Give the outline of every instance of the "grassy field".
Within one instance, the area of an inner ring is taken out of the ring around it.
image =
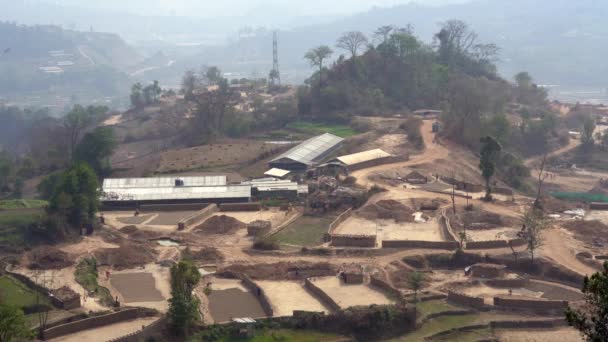
[[[312,135],[319,135],[325,133],[330,133],[343,138],[349,137],[357,134],[357,132],[352,128],[346,125],[333,124],[313,122],[301,121],[289,123],[286,127],[293,130],[307,134]]]
[[[48,203],[47,201],[39,200],[13,199],[15,200],[0,200],[0,210],[23,209],[36,209],[45,207]]]
[[[28,287],[27,286],[11,276],[6,275],[0,277],[0,303],[16,306],[20,308],[36,304],[36,292]],[[42,304],[47,304],[49,303],[46,297],[42,295]]]
[[[319,244],[323,243],[323,235],[327,232],[329,225],[333,220],[333,217],[324,217],[302,216],[289,225],[275,236],[279,243],[293,245],[310,247],[319,245]]]
[[[0,245],[5,245],[22,246],[26,244],[25,236],[27,227],[40,219],[43,213],[22,212],[18,210],[13,211],[9,210],[7,211],[0,211]]]
[[[458,316],[444,316],[433,319],[426,322],[423,325],[413,332],[398,338],[389,340],[395,342],[416,342],[424,340],[424,337],[435,334],[439,332],[459,327],[470,325],[475,323],[479,316],[477,315],[460,315]]]
[[[421,302],[417,303],[417,309],[421,317],[440,312],[457,310],[461,309],[448,303],[444,300],[432,300],[430,301]]]

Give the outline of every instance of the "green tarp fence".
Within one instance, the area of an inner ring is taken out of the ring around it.
[[[608,195],[576,192],[555,192],[550,195],[562,200],[568,200],[590,202],[601,202],[608,203]]]

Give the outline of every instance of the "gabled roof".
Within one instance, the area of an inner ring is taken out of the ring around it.
[[[380,149],[373,149],[375,150],[370,150],[349,155],[341,156],[335,159],[346,165],[353,165],[372,160],[388,157],[392,156],[392,155]]]
[[[175,187],[175,180],[179,179],[183,181],[183,187],[204,186],[218,186],[227,184],[227,179],[225,175],[219,175],[217,176],[182,177],[177,176],[175,177],[157,177],[135,178],[108,178],[104,179],[102,187],[103,189],[114,188],[146,188],[171,187]]]
[[[271,161],[274,162],[283,159],[289,159],[303,164],[310,165],[326,152],[342,142],[344,139],[329,133],[325,133],[325,134],[309,139],[294,147]]]

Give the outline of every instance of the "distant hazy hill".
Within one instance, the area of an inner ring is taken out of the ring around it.
[[[293,66],[301,69],[306,67],[302,57],[309,48],[321,44],[334,45],[336,39],[343,31],[358,30],[370,35],[379,26],[390,24],[402,26],[412,23],[417,35],[430,43],[439,28],[438,23],[451,19],[465,20],[479,35],[482,41],[495,43],[502,48],[500,70],[507,78],[521,70],[529,70],[538,82],[546,84],[559,84],[565,87],[589,86],[596,87],[608,87],[608,82],[605,77],[608,73],[608,27],[605,22],[608,17],[608,0],[481,0],[475,2],[434,7],[413,4],[397,6],[392,8],[378,8],[324,25],[312,25],[280,33],[280,52],[281,64],[287,68]],[[213,56],[225,62],[238,63],[249,58],[256,60],[264,59],[264,65],[270,66],[272,56],[270,46],[271,32],[261,36],[249,37],[222,49],[219,57],[207,51],[204,56]]]
[[[111,34],[65,30],[54,26],[27,26],[0,22],[0,86],[0,99],[21,104],[61,106],[72,100],[88,101],[107,97],[126,96],[131,82],[124,71],[143,60],[141,56],[118,36]],[[30,104],[22,100],[29,95],[34,99]],[[44,102],[51,98],[52,102]]]

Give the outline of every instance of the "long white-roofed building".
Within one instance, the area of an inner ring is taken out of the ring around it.
[[[341,148],[344,139],[329,133],[325,133],[325,134],[311,138],[292,148],[269,162],[269,166],[272,168],[294,171],[304,171],[309,167],[319,163],[336,151]]]

